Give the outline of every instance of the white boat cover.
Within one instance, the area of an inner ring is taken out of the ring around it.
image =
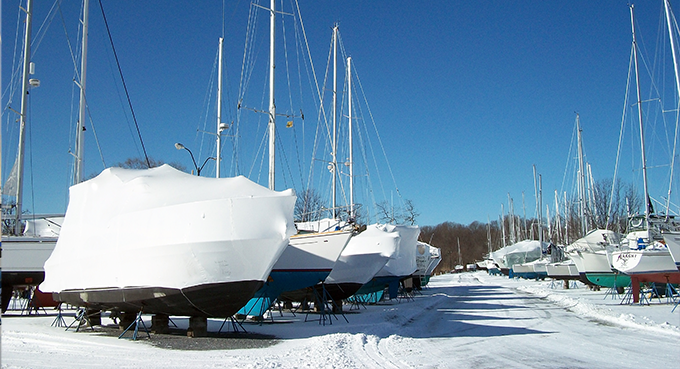
[[[565,252],[572,253],[577,251],[594,252],[605,250],[608,248],[618,247],[618,245],[621,240],[620,235],[610,230],[602,229],[594,229],[587,233],[584,237],[580,238],[565,248]]]
[[[520,264],[536,260],[540,258],[542,254],[542,249],[546,249],[548,244],[544,242],[542,246],[540,241],[534,240],[524,240],[500,249],[491,253],[491,256],[495,262],[504,268],[512,268],[513,265]]]
[[[387,224],[383,225],[375,224],[367,227],[375,227],[385,232],[394,233],[399,234],[399,242],[395,254],[376,275],[377,277],[390,276],[405,277],[411,275],[417,270],[416,259],[417,240],[420,233],[419,226],[395,225]]]
[[[399,241],[399,235],[396,233],[386,232],[374,226],[368,226],[366,230],[357,235],[352,237],[341,254],[338,261],[329,275],[326,280],[327,284],[357,283],[362,285],[368,282],[382,269],[389,259],[395,256]]]
[[[153,169],[139,170],[112,168],[104,170],[99,176],[71,187],[69,204],[55,250],[45,264],[45,280],[40,289],[45,292],[100,288],[163,287],[179,289],[204,284],[265,280],[295,230],[293,219],[293,209],[296,198],[293,190],[274,192],[243,177],[217,179],[193,176],[165,165]]]

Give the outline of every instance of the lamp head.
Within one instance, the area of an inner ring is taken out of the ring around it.
[[[179,143],[175,143],[175,145],[176,149],[180,150],[185,149],[185,146],[183,144]]]

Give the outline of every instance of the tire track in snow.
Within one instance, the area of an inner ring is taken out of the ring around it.
[[[357,353],[363,354],[362,356],[357,358],[361,363],[363,367],[370,368],[384,368],[395,369],[408,367],[391,354],[388,345],[385,341],[390,339],[380,339],[378,336],[361,334],[357,336],[357,345],[356,349]]]

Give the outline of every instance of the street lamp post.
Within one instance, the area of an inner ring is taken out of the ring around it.
[[[176,149],[181,150],[183,149],[189,152],[190,155],[198,176],[200,176],[201,171],[210,159],[216,160],[216,158],[212,157],[208,157],[199,168],[192,152],[192,151],[180,143],[175,143],[175,145]]]

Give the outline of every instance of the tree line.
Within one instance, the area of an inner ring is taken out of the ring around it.
[[[452,271],[458,263],[464,266],[484,259],[490,251],[495,251],[503,247],[525,239],[538,240],[540,235],[544,241],[559,246],[565,246],[584,236],[582,232],[582,223],[585,223],[586,229],[608,229],[622,234],[627,232],[628,221],[631,216],[644,213],[643,198],[632,184],[625,184],[621,181],[601,180],[593,185],[584,208],[585,217],[581,216],[581,203],[575,196],[562,202],[560,211],[555,210],[550,217],[544,217],[539,224],[539,218],[525,218],[512,214],[506,214],[489,223],[473,222],[467,226],[453,222],[445,222],[435,226],[421,226],[420,240],[441,249],[442,260],[434,273]]]

